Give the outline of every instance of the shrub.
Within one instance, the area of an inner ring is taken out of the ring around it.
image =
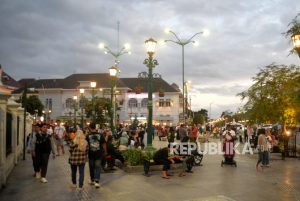
[[[125,161],[126,161],[131,165],[133,166],[142,165],[144,160],[144,156],[141,150],[139,149],[130,149],[123,153],[123,154]]]
[[[130,149],[123,153],[124,159],[132,166],[143,165],[144,163],[144,159],[149,160],[153,159],[153,156],[155,152],[155,149],[151,148],[153,149],[147,149],[143,151],[139,149]]]

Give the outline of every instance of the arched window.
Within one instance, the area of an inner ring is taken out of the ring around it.
[[[128,105],[130,108],[134,108],[138,106],[138,102],[137,99],[134,98],[130,98],[128,102]]]
[[[70,108],[71,110],[72,106],[73,100],[72,98],[68,98],[67,100],[66,98],[66,108]]]
[[[148,100],[149,99],[145,98],[143,99],[142,99],[141,103],[141,107],[147,107]]]

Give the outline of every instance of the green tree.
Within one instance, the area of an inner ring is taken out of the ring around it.
[[[254,84],[247,90],[238,94],[242,99],[246,99],[247,101],[243,108],[246,112],[248,117],[252,122],[259,123],[279,123],[283,125],[284,129],[286,125],[294,125],[300,122],[299,111],[300,113],[300,102],[299,98],[300,90],[300,75],[299,66],[291,65],[290,66],[282,65],[271,64],[261,69],[253,78]]]
[[[98,124],[102,125],[108,122],[110,111],[111,106],[110,99],[106,98],[102,98],[97,96],[94,97],[95,111],[96,119],[96,123],[100,123]],[[83,100],[83,104],[87,117],[92,118],[93,106],[92,100],[86,99],[88,98],[83,97],[82,100]]]
[[[22,103],[22,107],[26,106],[26,111],[32,115],[36,114],[37,113],[40,117],[42,114],[42,110],[43,112],[44,107],[42,103],[37,95],[30,95],[30,97],[27,93],[27,89],[26,92],[22,94],[22,96],[15,102]]]
[[[193,123],[196,124],[204,124],[205,122],[206,120],[207,122],[208,116],[208,111],[204,109],[202,109],[196,112],[194,112]]]
[[[32,95],[28,97],[27,96],[26,104],[27,112],[28,112],[32,115],[33,115],[37,112],[39,116],[42,115],[42,110],[43,112],[44,107],[42,103],[37,95]]]

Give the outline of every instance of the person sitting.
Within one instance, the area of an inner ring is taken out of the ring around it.
[[[117,151],[112,142],[113,138],[112,136],[108,136],[107,143],[106,141],[107,152],[107,156],[106,154],[105,159],[107,164],[107,168],[110,170],[114,170],[115,162],[116,158],[117,159],[122,163],[123,166],[125,160],[124,159],[121,153]]]
[[[156,152],[155,153],[153,157],[154,162],[158,165],[163,165],[162,176],[162,178],[166,179],[170,179],[169,175],[170,176],[173,176],[167,172],[170,168],[170,164],[174,164],[174,163],[183,161],[182,157],[177,155],[174,155],[170,154],[170,148],[168,147],[166,147],[161,149]],[[182,172],[178,175],[181,176],[186,176],[186,173],[184,172]]]
[[[125,129],[123,129],[120,139],[120,143],[119,148],[120,151],[124,151],[128,149],[127,148],[129,144],[129,137]]]

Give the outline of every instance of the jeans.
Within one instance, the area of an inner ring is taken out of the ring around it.
[[[84,177],[84,170],[85,164],[80,164],[82,165],[71,165],[71,169],[72,183],[76,185],[76,182],[77,170],[79,167],[79,187],[81,188],[83,187]]]
[[[89,164],[90,174],[90,178],[92,182],[95,181],[97,183],[99,183],[100,179],[101,165],[101,160],[99,159],[89,159]]]
[[[263,151],[259,150],[259,158],[257,163],[257,167],[261,161],[263,166],[268,165],[267,161],[268,163],[268,151]]]
[[[36,153],[37,170],[41,170],[41,177],[45,178],[46,176],[48,163],[49,157],[50,154],[46,153]]]

